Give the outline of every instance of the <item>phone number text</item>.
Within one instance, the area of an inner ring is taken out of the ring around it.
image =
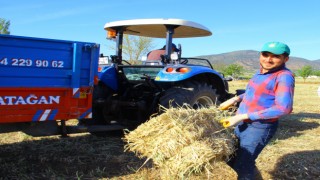
[[[1,60],[0,58],[0,65],[17,66],[24,66],[29,67],[33,66],[38,67],[46,67],[63,68],[64,66],[64,62],[59,60],[35,60],[19,58],[14,58],[10,59],[6,58],[2,58]]]

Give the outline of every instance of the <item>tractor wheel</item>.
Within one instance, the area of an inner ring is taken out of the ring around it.
[[[207,107],[220,104],[219,100],[219,96],[216,92],[216,90],[212,86],[205,83],[193,82],[187,82],[177,86],[175,86],[167,90],[164,95],[160,98],[160,105],[161,105],[167,108],[172,107],[178,107],[184,105],[182,104],[187,104],[191,106],[192,108],[197,109],[203,107]]]
[[[110,119],[106,118],[108,112],[107,103],[106,103],[108,98],[111,97],[112,93],[111,89],[102,84],[97,84],[99,85],[95,85],[93,90],[92,107],[92,119],[82,119],[79,121],[79,125],[105,125],[110,123]]]
[[[94,123],[94,125],[103,125],[110,124],[110,119],[107,118],[108,110],[110,108],[106,107],[108,106],[107,102],[108,98],[112,96],[112,92],[111,89],[102,84],[103,85],[99,84],[99,85],[94,86],[93,94],[92,107],[92,119]]]
[[[94,86],[93,94],[92,107],[92,120],[88,120],[87,126],[88,125],[108,125],[111,123],[110,114],[110,105],[108,105],[108,99],[111,98],[113,91],[109,88],[103,84],[99,84]],[[103,137],[117,135],[121,133],[123,131],[102,131],[98,132],[94,131],[89,133],[91,134],[99,137]]]

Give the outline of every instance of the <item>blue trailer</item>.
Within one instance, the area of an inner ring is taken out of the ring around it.
[[[41,124],[40,122],[49,122],[63,121],[73,119],[84,119],[92,117],[92,95],[94,84],[98,82],[97,78],[99,51],[99,44],[94,43],[48,39],[7,35],[0,35],[0,124],[1,130],[8,123],[17,127],[18,125],[13,123],[30,122]],[[49,134],[54,132],[47,132],[44,134]]]

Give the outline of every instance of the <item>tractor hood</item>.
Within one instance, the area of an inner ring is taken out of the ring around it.
[[[208,36],[212,35],[211,31],[207,28],[195,22],[178,19],[137,19],[133,20],[126,20],[110,22],[105,24],[104,29],[108,31],[112,30],[116,30],[119,28],[125,27],[123,33],[125,34],[141,36],[156,38],[166,38],[167,32],[166,25],[176,26],[174,31],[173,38],[184,38],[197,37]]]

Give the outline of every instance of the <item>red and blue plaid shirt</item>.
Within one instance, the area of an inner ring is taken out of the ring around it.
[[[295,81],[293,73],[288,69],[284,65],[276,70],[263,74],[259,72],[254,75],[247,85],[245,93],[239,96],[242,101],[236,114],[248,114],[250,120],[245,120],[245,122],[256,121],[267,121],[272,122],[277,120],[280,116],[288,114],[292,112],[293,106],[293,100]]]

